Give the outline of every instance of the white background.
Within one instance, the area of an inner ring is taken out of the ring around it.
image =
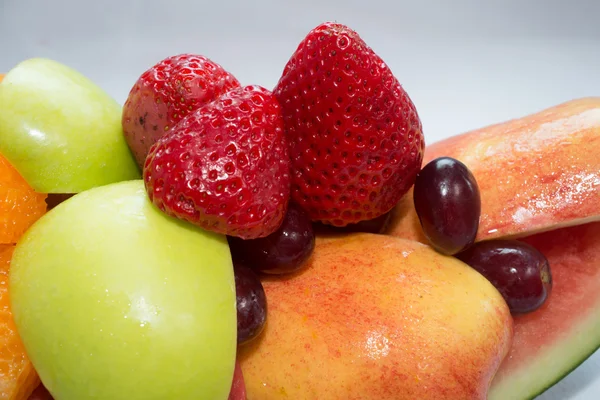
[[[74,67],[95,81],[122,103],[138,76],[154,63],[170,55],[187,52],[206,55],[236,75],[243,84],[259,84],[271,89],[275,85],[287,60],[305,34],[322,21],[333,20],[350,25],[388,63],[415,103],[421,117],[428,143],[468,130],[528,114],[574,98],[600,95],[600,1],[592,0],[420,1],[347,0],[343,1],[307,0],[295,2],[280,0],[231,1],[53,0],[0,0],[0,71],[7,71],[18,62],[33,56],[50,57]],[[600,352],[539,399],[600,399]]]

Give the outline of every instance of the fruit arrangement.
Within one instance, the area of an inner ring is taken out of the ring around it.
[[[27,59],[0,78],[0,243],[3,361],[0,365],[0,400],[143,399],[529,399],[544,391],[598,349],[600,289],[600,98],[574,100],[535,114],[427,145],[416,106],[383,60],[351,29],[339,23],[324,23],[311,30],[292,54],[274,89],[242,83],[222,66],[200,54],[171,55],[140,74],[122,108],[100,88],[73,69],[48,59]]]

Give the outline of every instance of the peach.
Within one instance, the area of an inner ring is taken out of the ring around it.
[[[248,400],[291,399],[363,399],[484,399],[493,376],[509,349],[512,336],[512,321],[507,306],[498,292],[480,275],[457,259],[441,255],[426,245],[384,235],[356,234],[336,238],[318,239],[314,254],[306,269],[290,277],[268,277],[263,282],[269,303],[269,319],[262,336],[240,348],[239,357],[243,370]]]

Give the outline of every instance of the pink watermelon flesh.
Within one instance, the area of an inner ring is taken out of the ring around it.
[[[228,400],[247,400],[246,393],[245,384],[241,368],[238,362],[236,362],[233,379],[232,387],[229,395]]]
[[[532,313],[515,317],[515,333],[512,348],[495,376],[488,396],[488,400],[517,400],[533,398],[554,384],[584,361],[600,347],[600,223],[596,222],[534,235],[522,240],[532,245],[542,252],[549,259],[553,280],[553,291],[544,306]]]

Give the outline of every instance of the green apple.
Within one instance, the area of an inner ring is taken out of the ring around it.
[[[148,200],[142,180],[109,184],[83,192],[62,203],[37,221],[19,241],[11,264],[10,281],[11,305],[17,328],[29,356],[41,379],[56,400],[137,400],[226,399],[231,387],[235,363],[237,330],[235,286],[231,256],[225,236],[206,231],[165,215]]]
[[[99,87],[78,72],[64,65],[48,59],[35,58],[21,62],[8,73],[0,84],[0,151],[15,167],[36,191],[46,193],[76,193],[101,185],[140,178],[140,172],[124,138],[121,123],[122,107]]]

